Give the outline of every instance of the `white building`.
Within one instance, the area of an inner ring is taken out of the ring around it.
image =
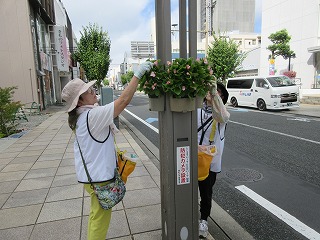
[[[297,73],[297,78],[301,78],[301,93],[302,97],[306,95],[320,94],[320,82],[318,76],[320,76],[320,34],[319,17],[320,13],[318,0],[309,0],[303,2],[299,0],[275,0],[271,1],[262,1],[262,15],[261,38],[261,45],[260,68],[259,75],[265,75],[269,74],[269,65],[268,56],[270,55],[270,51],[266,49],[272,43],[268,38],[272,32],[274,33],[282,29],[286,29],[291,37],[290,47],[296,54],[296,58],[291,59],[291,70],[296,71]],[[277,74],[287,70],[289,62],[280,56],[275,59],[275,69],[277,70]]]

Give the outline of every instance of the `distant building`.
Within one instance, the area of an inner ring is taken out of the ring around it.
[[[214,33],[235,31],[244,32],[254,32],[255,8],[255,0],[225,0],[221,1],[217,0],[198,0],[197,8],[198,12],[198,28],[201,32],[201,39],[205,38],[205,31],[208,30],[210,37]]]

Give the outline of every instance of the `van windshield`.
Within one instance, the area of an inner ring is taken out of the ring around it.
[[[285,76],[278,76],[276,77],[267,77],[268,80],[272,86],[272,87],[276,87],[291,86],[295,85],[294,83],[289,77]]]

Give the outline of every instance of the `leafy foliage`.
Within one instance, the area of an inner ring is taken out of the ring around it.
[[[214,35],[214,40],[211,45],[208,49],[208,60],[213,70],[213,74],[219,81],[224,82],[228,78],[233,76],[235,71],[241,70],[240,69],[241,64],[247,55],[244,53],[240,53],[238,49],[238,44],[233,40],[219,35],[219,36]]]
[[[148,72],[140,79],[139,83],[138,90],[142,91],[149,95],[149,97],[156,97],[160,96],[164,94],[164,85],[166,81],[167,77],[167,73],[166,70],[165,65],[161,64],[161,60],[149,60],[155,64],[151,68],[150,72]]]
[[[154,64],[150,72],[145,74],[140,80],[138,89],[143,91],[151,97],[157,97],[166,93],[176,98],[193,98],[197,96],[204,96],[209,89],[209,87],[215,80],[215,78],[212,74],[212,70],[205,59],[199,59],[195,60],[191,58],[186,59],[182,58],[178,58],[171,62],[167,62],[167,65],[160,64],[160,60],[153,60]]]
[[[100,29],[97,24],[89,24],[89,26],[83,28],[83,32],[80,32],[81,36],[80,40],[77,46],[77,50],[75,51],[74,56],[75,60],[79,62],[81,66],[85,71],[86,76],[90,80],[97,80],[98,87],[101,87],[101,83],[105,77],[108,71],[111,62],[110,57],[110,48],[111,42],[109,38],[108,33],[103,31],[101,27]]]
[[[290,48],[289,41],[290,43],[291,37],[290,35],[289,37],[288,31],[285,29],[280,30],[280,31],[270,34],[269,39],[273,44],[270,45],[266,48],[271,51],[271,55],[269,55],[269,58],[274,59],[278,56],[282,56],[285,59],[292,58],[296,57],[296,54]]]
[[[169,64],[168,71],[168,80],[164,86],[165,88],[165,92],[170,94],[174,97],[181,98],[190,97],[188,98],[193,98],[197,96],[205,96],[205,95],[209,89],[209,86],[215,81],[215,77],[213,76],[213,72],[208,63],[206,59],[199,59],[195,60],[192,58],[185,59],[183,58],[178,58],[173,61],[172,64]]]
[[[133,77],[134,73],[133,71],[129,71],[125,74],[121,75],[121,81],[123,85],[124,85],[130,82],[131,78]]]
[[[14,90],[18,88],[17,87],[13,87],[1,88],[0,86],[0,103],[1,101],[0,108],[0,135],[4,136],[8,136],[16,131],[15,114],[18,110],[19,108],[23,106],[20,102],[21,101],[13,102],[12,100],[14,92]]]

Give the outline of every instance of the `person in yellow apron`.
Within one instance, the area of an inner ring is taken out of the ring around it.
[[[208,225],[207,220],[211,211],[212,189],[214,184],[215,184],[217,173],[221,172],[221,163],[223,150],[224,146],[226,126],[229,119],[230,115],[225,106],[229,95],[223,84],[218,83],[207,95],[203,103],[203,107],[197,110],[198,116],[198,145],[215,145],[214,149],[215,153],[211,160],[210,166],[208,166],[209,170],[208,175],[205,179],[201,178],[198,182],[198,184],[200,195],[200,210],[199,233],[199,237],[207,237],[208,233]]]

